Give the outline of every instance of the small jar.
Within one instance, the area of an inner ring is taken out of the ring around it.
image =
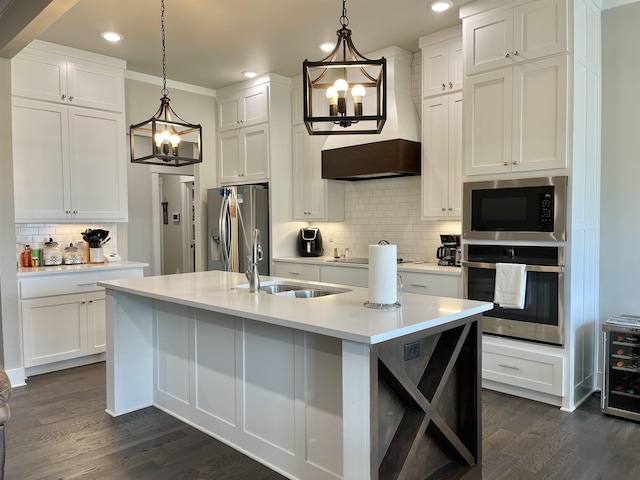
[[[44,266],[53,266],[62,264],[62,253],[59,247],[57,242],[55,242],[50,238],[48,242],[45,243],[43,248],[42,253],[43,260],[41,264]]]
[[[83,258],[79,251],[77,247],[71,244],[67,247],[66,247],[63,253],[63,263],[66,265],[76,264],[80,264],[84,263]]]

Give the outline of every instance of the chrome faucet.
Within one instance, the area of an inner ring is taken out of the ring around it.
[[[263,254],[261,246],[261,237],[259,229],[255,229],[252,234],[252,243],[251,247],[252,249],[251,256],[249,256],[249,268],[245,273],[250,285],[250,292],[258,292],[260,287],[260,282],[258,270],[258,261],[263,260]]]

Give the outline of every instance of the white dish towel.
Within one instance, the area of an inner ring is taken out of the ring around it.
[[[520,309],[524,308],[526,292],[526,265],[522,264],[508,263],[496,263],[496,276],[494,294],[494,302],[505,308]]]

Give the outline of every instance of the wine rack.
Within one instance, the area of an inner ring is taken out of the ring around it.
[[[640,421],[640,317],[629,315],[612,316],[603,326],[604,377],[602,392],[602,411],[605,413],[630,419]]]

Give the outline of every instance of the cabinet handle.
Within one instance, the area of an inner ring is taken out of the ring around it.
[[[73,101],[74,100],[74,96],[72,95],[69,96],[69,101]]]
[[[410,284],[410,286],[420,288],[427,288],[427,286],[426,285],[416,284]]]
[[[449,82],[449,89],[452,89],[453,87],[453,83],[451,82]]]
[[[64,94],[62,94],[61,97],[62,100],[65,100],[67,96]]]
[[[515,370],[520,370],[520,368],[516,366],[504,364],[498,364],[499,367],[508,368],[506,369]]]
[[[76,285],[79,287],[90,286],[94,286],[97,285],[97,282],[91,282],[87,283],[80,283]]]
[[[300,272],[293,272],[289,271],[288,273],[291,275],[300,275]]]

